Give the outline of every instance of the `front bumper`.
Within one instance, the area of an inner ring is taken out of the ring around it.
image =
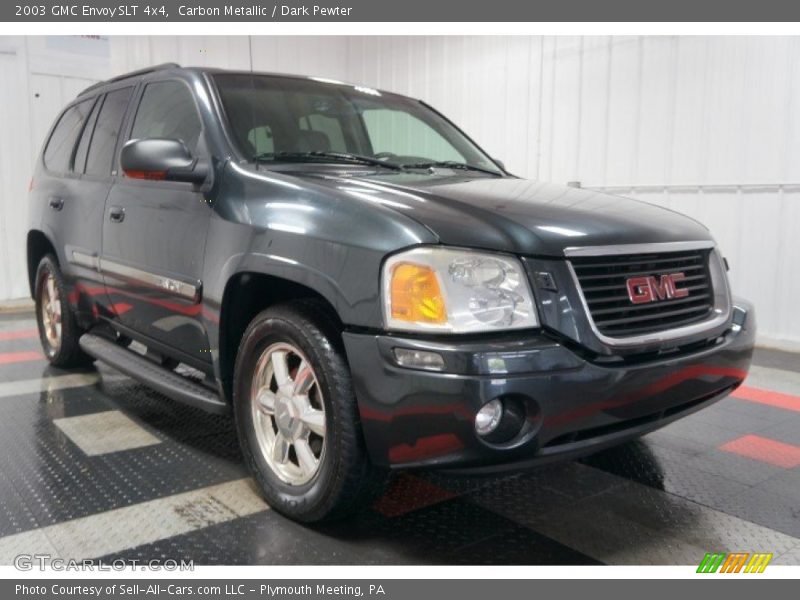
[[[754,346],[755,318],[751,304],[737,300],[733,326],[710,346],[637,362],[630,359],[615,365],[593,361],[543,334],[517,334],[491,340],[426,339],[346,332],[344,338],[369,455],[375,464],[394,467],[440,467],[487,471],[523,468],[548,461],[587,454],[646,433],[720,400],[746,378]],[[474,417],[481,406],[494,398],[513,398],[525,406],[525,423],[519,436],[500,444],[487,443],[474,432]],[[434,351],[444,356],[445,372],[432,372],[399,367],[392,351],[397,347]]]

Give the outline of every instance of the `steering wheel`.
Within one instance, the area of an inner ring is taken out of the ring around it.
[[[393,158],[397,157],[397,154],[390,152],[380,152],[378,153],[373,155],[373,157],[380,160]]]

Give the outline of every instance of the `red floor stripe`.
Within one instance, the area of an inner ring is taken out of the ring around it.
[[[21,339],[34,338],[38,337],[38,329],[28,329],[24,330],[10,331],[0,332],[0,341],[12,340]]]
[[[733,392],[732,396],[736,398],[749,401],[768,405],[793,411],[800,412],[800,397],[788,394],[766,390],[745,386],[741,386]]]
[[[784,468],[791,469],[800,466],[800,447],[751,434],[733,440],[721,445],[719,449]]]
[[[12,352],[0,353],[0,364],[6,364],[30,361],[38,361],[44,359],[43,353],[36,351],[21,351],[19,352]]]

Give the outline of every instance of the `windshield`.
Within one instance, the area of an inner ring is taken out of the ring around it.
[[[253,161],[277,161],[361,162],[378,166],[413,168],[432,166],[468,167],[496,174],[501,173],[491,159],[441,116],[418,101],[364,87],[276,76],[241,74],[215,74],[214,79],[236,143],[243,154]]]

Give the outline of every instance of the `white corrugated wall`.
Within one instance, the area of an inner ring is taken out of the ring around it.
[[[729,260],[734,290],[757,303],[761,344],[800,349],[800,313],[796,298],[800,296],[800,38],[794,37],[522,37],[350,38],[348,59],[350,80],[422,97],[448,115],[518,175],[559,182],[577,181],[584,185],[661,204],[697,218],[711,229]]]
[[[518,175],[560,182],[572,181],[661,204],[698,218],[714,232],[732,266],[735,291],[757,302],[762,344],[800,349],[800,318],[793,299],[800,294],[800,279],[795,278],[800,252],[800,37],[316,37],[229,38],[209,37],[134,37],[110,39],[110,58],[98,77],[164,61],[247,69],[252,55],[255,69],[307,74],[348,80],[421,97],[447,114]],[[23,227],[5,184],[0,190],[0,230],[10,262],[21,260],[20,249],[6,240],[7,232]],[[21,288],[0,271],[0,298],[12,297]]]
[[[34,158],[38,153],[44,137],[58,111],[82,89],[99,79],[110,75],[109,62],[105,49],[107,45],[94,38],[0,36],[0,302],[28,296],[28,286],[25,262],[25,239],[27,223],[27,210],[26,199]]]

